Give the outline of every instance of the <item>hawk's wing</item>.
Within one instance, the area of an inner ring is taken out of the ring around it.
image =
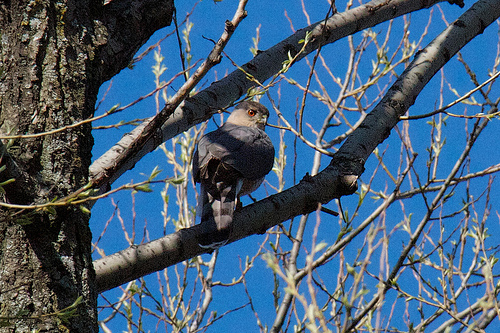
[[[241,194],[242,186],[247,194],[258,187],[267,173],[271,171],[274,161],[274,148],[271,141],[265,132],[257,128],[242,126],[227,123],[217,130],[209,133],[200,140],[193,162],[193,173],[195,181],[202,184],[200,201],[201,215],[201,222],[207,234],[215,234],[206,240],[200,240],[200,244],[209,247],[206,243],[210,244],[223,241],[212,238],[223,238],[227,241],[229,236],[233,213],[237,197]]]

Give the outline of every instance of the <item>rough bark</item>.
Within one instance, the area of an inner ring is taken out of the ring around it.
[[[0,180],[15,179],[13,183],[4,187],[5,192],[0,201],[4,203],[0,211],[0,315],[3,319],[0,324],[7,332],[26,332],[30,331],[53,332],[65,331],[80,332],[97,332],[97,293],[91,255],[91,234],[88,224],[89,216],[77,207],[63,207],[52,210],[16,210],[5,205],[42,203],[66,196],[87,183],[93,141],[89,124],[56,134],[5,141],[0,146],[2,157],[0,163],[7,168],[0,175]],[[174,1],[114,1],[105,6],[100,1],[84,0],[62,1],[57,2],[45,0],[35,1],[13,0],[0,2],[0,135],[12,135],[40,133],[72,124],[92,116],[99,86],[129,63],[133,55],[152,33],[170,22]],[[82,301],[72,312],[57,312],[72,305],[80,296]],[[142,25],[146,28],[132,30]],[[129,30],[122,28],[128,24]]]

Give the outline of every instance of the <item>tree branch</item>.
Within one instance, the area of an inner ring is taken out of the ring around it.
[[[95,43],[103,45],[96,52],[94,59],[98,62],[95,67],[99,72],[99,76],[102,82],[108,80],[130,64],[130,61],[144,43],[150,38],[153,33],[162,28],[171,24],[173,13],[175,9],[173,0],[112,0],[100,8],[96,14],[96,20],[102,24],[96,26],[97,31],[96,35],[97,39]],[[113,35],[107,35],[113,31]]]

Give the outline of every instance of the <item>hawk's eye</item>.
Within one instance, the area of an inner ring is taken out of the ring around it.
[[[250,108],[247,112],[250,117],[254,117],[256,115],[256,111],[255,111],[251,109]]]

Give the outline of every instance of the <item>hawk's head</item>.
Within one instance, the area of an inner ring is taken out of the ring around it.
[[[256,127],[264,131],[270,111],[263,105],[257,102],[251,101],[244,101],[237,105],[227,120],[228,123],[233,123],[233,124],[241,126]]]

